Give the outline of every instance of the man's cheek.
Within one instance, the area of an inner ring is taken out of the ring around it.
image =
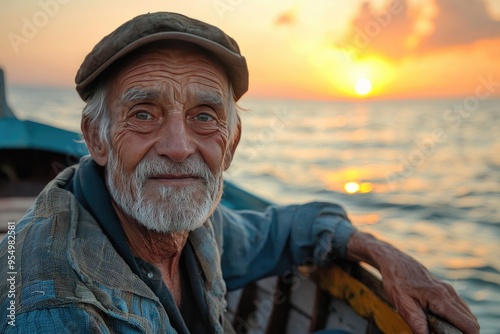
[[[199,141],[198,146],[201,154],[205,162],[209,168],[213,175],[215,175],[223,168],[224,164],[224,158],[225,154],[226,142],[221,136],[215,136],[203,141]]]

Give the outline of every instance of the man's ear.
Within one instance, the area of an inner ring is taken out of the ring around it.
[[[239,115],[237,117],[237,121],[236,132],[235,132],[233,140],[229,143],[227,148],[226,150],[226,154],[224,158],[224,170],[226,170],[229,168],[238,145],[241,137],[241,130],[242,132],[241,121]]]
[[[92,125],[87,117],[83,117],[81,123],[81,130],[87,146],[89,150],[91,156],[94,161],[101,166],[105,166],[107,164],[108,156],[108,148],[101,139],[96,127]]]

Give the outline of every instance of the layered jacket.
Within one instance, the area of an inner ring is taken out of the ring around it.
[[[114,247],[96,220],[66,188],[79,166],[74,166],[65,170],[47,185],[15,229],[15,238],[4,238],[0,244],[0,333],[173,333],[170,316],[154,293],[130,268]],[[190,232],[189,239],[202,272],[205,299],[212,333],[224,333],[225,292],[243,286],[252,281],[271,275],[279,275],[294,266],[309,263],[326,266],[335,258],[344,258],[347,242],[354,230],[343,209],[335,204],[314,202],[302,205],[271,206],[264,212],[230,210],[220,205],[202,227]],[[7,266],[9,256],[14,259],[13,266]]]

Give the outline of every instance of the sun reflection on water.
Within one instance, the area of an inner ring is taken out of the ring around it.
[[[373,191],[373,184],[369,182],[363,182],[359,183],[354,181],[352,181],[345,183],[344,188],[344,189],[348,194],[363,193],[369,193]]]

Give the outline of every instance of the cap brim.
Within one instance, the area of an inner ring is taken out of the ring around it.
[[[177,32],[159,32],[161,33],[152,34],[139,39],[129,44],[113,55],[88,76],[76,85],[76,89],[82,98],[86,101],[91,95],[94,82],[103,72],[119,59],[139,48],[154,42],[170,40],[176,40],[189,42],[197,45],[209,51],[218,58],[227,69],[236,99],[237,100],[248,90],[248,71],[245,58],[238,54],[231,51],[217,43],[207,39],[187,33]]]

